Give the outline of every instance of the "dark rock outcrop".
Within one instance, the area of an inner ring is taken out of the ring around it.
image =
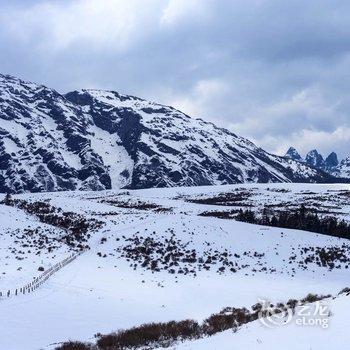
[[[207,185],[252,182],[334,182],[334,177],[307,164],[295,160],[296,154],[288,158],[275,156],[266,152],[249,141],[211,123],[198,119],[193,119],[173,108],[111,91],[88,90],[76,91],[63,95],[54,90],[9,76],[0,75],[0,192],[8,192],[74,190],[98,190],[123,187],[134,188]]]

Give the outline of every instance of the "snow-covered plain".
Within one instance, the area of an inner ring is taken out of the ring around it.
[[[181,320],[187,318],[202,320],[227,306],[250,307],[263,297],[275,302],[304,297],[309,293],[336,295],[342,288],[349,286],[349,274],[346,262],[339,263],[339,267],[332,270],[313,263],[299,264],[306,258],[302,248],[319,247],[340,247],[349,241],[332,237],[301,231],[259,226],[229,220],[198,216],[204,211],[227,210],[253,205],[253,209],[269,204],[289,208],[303,203],[318,210],[321,215],[332,215],[349,220],[350,212],[349,185],[257,184],[206,187],[154,189],[130,191],[74,192],[27,194],[15,196],[30,201],[49,201],[50,205],[103,221],[104,225],[89,240],[90,249],[55,274],[34,293],[0,299],[0,349],[12,350],[53,349],[58,343],[68,340],[94,341],[94,333],[104,333],[153,321]],[[18,209],[0,205],[0,292],[20,286],[39,274],[40,265],[46,269],[70,254],[70,249],[59,242],[59,238],[65,231],[42,223]],[[329,329],[302,327],[291,325],[270,329],[265,328],[257,321],[243,327],[236,333],[229,331],[205,339],[173,345],[173,349],[328,349],[327,339],[336,341],[334,349],[346,348],[350,337],[344,329],[349,326],[346,311],[349,307],[349,297],[343,296],[329,302],[332,314]],[[173,239],[182,251],[195,251],[197,259],[212,259],[208,270],[201,264],[189,262],[170,267],[160,262],[163,257],[154,250],[151,255],[153,260],[159,260],[158,271],[149,269],[138,261],[125,256],[125,247],[132,248],[148,239],[162,248]],[[238,191],[250,193],[243,200],[228,206],[197,204],[190,200]],[[50,237],[54,243],[50,253],[44,246],[39,254],[35,237],[28,238],[24,231],[29,228]],[[226,252],[234,271],[227,267],[220,270]],[[170,268],[176,271],[170,274]]]
[[[269,350],[282,349],[292,350],[299,349],[307,350],[330,349],[349,349],[350,335],[348,331],[349,319],[348,311],[349,309],[349,296],[341,296],[333,300],[327,300],[326,305],[330,308],[332,315],[329,321],[329,325],[327,329],[318,326],[303,326],[296,323],[297,316],[292,319],[288,324],[269,328],[258,320],[242,327],[236,332],[230,330],[222,332],[210,337],[189,342],[180,343],[169,349],[184,350],[222,350],[245,349]],[[158,350],[164,350],[163,348]]]

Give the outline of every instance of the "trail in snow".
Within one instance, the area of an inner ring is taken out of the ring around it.
[[[273,199],[277,204],[288,199],[292,203],[298,203],[303,196],[315,201],[321,196],[319,207],[340,205],[330,190],[348,190],[348,185],[313,186],[309,185],[270,185],[205,187],[189,189],[162,189],[93,193],[64,193],[28,194],[18,197],[34,200],[49,200],[52,205],[104,221],[106,225],[99,231],[94,233],[89,242],[91,249],[56,273],[34,293],[0,302],[0,322],[1,326],[0,349],[13,350],[52,348],[49,344],[61,342],[69,339],[92,340],[95,333],[106,333],[122,328],[127,328],[147,322],[177,320],[192,318],[200,321],[227,306],[243,307],[255,304],[259,298],[267,298],[275,302],[304,297],[309,292],[321,294],[336,293],[348,285],[348,271],[343,263],[341,268],[332,270],[312,264],[307,266],[306,270],[299,268],[297,263],[289,263],[289,257],[294,254],[297,260],[302,258],[301,247],[340,246],[348,241],[301,231],[260,227],[239,222],[197,216],[204,210],[217,210],[218,206],[189,203],[186,198],[199,198],[239,188],[254,189],[251,199],[259,206]],[[248,265],[234,273],[217,273],[218,263],[213,263],[209,271],[196,269],[196,275],[171,274],[164,268],[157,272],[143,268],[133,261],[128,261],[118,253],[134,237],[151,237],[154,241],[162,244],[173,235],[200,256],[209,250],[221,252],[225,250],[237,254],[240,258],[230,257],[241,266]],[[0,275],[0,285],[17,285],[18,281],[34,275],[42,258],[47,265],[60,260],[69,252],[62,246],[53,252],[40,258],[28,252],[31,248],[24,249],[26,259],[20,261],[14,258],[20,249],[20,240],[7,234],[8,230],[23,230],[29,225],[36,227],[42,225],[31,217],[11,208],[0,206],[0,214],[10,219],[0,221],[0,259],[5,275]],[[260,325],[252,325],[235,334],[227,333],[193,343],[178,344],[179,349],[230,349],[227,344],[237,344],[253,349],[260,349],[254,342],[258,339],[271,346],[275,332],[262,331]],[[309,349],[312,344],[306,340],[306,331],[291,327],[289,332],[281,329],[275,339],[285,337],[297,349]],[[112,198],[129,203],[146,202],[173,209],[158,213],[156,209],[142,210],[135,207],[123,208],[100,201]],[[334,303],[334,320],[338,319],[340,304]],[[290,192],[284,193],[267,190],[285,188]],[[337,215],[347,217],[340,212],[349,212],[345,204]],[[337,333],[340,345],[348,338]],[[300,335],[301,340],[298,348],[293,340]],[[309,334],[325,338],[316,331],[311,330]],[[265,253],[259,258],[254,257],[254,252]],[[304,189],[317,194],[300,194]],[[346,299],[342,299],[341,305],[347,307]],[[327,330],[323,330],[328,337],[333,337]],[[53,229],[51,235],[62,233]],[[24,268],[20,271],[16,270],[19,264]],[[341,327],[329,332],[340,332]],[[288,343],[284,343],[283,348],[288,349]]]

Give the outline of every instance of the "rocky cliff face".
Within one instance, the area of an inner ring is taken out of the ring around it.
[[[193,119],[174,108],[109,91],[88,90],[76,91],[63,95],[54,90],[9,76],[0,75],[0,192],[46,191],[65,190],[97,190],[124,187],[134,188],[202,185],[253,182],[326,182],[334,181],[333,177],[304,163],[269,154],[249,141],[215,125],[199,119]]]
[[[294,147],[290,147],[286,153],[285,157],[286,157],[290,159],[298,161],[302,161],[303,160],[301,156],[298,152]]]
[[[331,152],[325,160],[324,164],[325,168],[330,169],[336,168],[339,164],[338,157],[336,153],[335,152]]]
[[[316,150],[312,150],[306,155],[306,159],[305,160],[308,165],[319,168],[323,168],[325,164],[324,165],[324,160],[322,155]]]
[[[302,163],[307,164],[312,167],[324,171],[333,176],[339,178],[343,182],[350,178],[350,159],[349,157],[339,162],[337,154],[335,152],[331,152],[324,160],[323,156],[316,150],[311,150],[306,156],[305,161],[294,147],[290,147],[286,153],[285,158],[292,159]]]

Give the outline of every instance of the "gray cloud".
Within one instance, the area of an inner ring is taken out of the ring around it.
[[[350,141],[349,97],[350,83],[350,2],[343,0],[322,1],[317,0],[301,1],[253,0],[249,2],[224,0],[154,0],[140,1],[134,0],[8,1],[0,0],[0,71],[45,84],[64,92],[85,87],[117,90],[173,105],[191,115],[213,121],[253,140],[270,151],[283,153],[290,144],[305,152],[315,147],[326,153],[336,149],[342,156],[349,155]]]

